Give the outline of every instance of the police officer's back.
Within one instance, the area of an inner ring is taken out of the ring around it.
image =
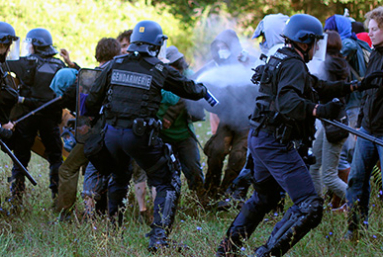
[[[157,136],[162,124],[156,118],[157,113],[161,99],[161,89],[169,90],[182,97],[197,100],[208,94],[206,88],[201,84],[197,84],[183,76],[176,70],[160,61],[157,57],[166,36],[162,34],[162,28],[154,21],[141,21],[135,26],[131,39],[131,44],[128,49],[128,54],[116,57],[107,68],[105,68],[92,87],[85,104],[89,114],[96,114],[102,109],[105,114],[106,122],[104,143],[110,153],[114,162],[118,164],[117,168],[127,166],[132,157],[147,174],[149,183],[156,188],[157,194],[154,204],[154,220],[151,226],[152,230],[148,235],[150,239],[149,250],[155,251],[159,247],[168,247],[167,235],[173,222],[180,192],[179,170],[170,148],[162,143]],[[116,175],[124,170],[112,170]]]
[[[27,112],[33,110],[48,101],[53,99],[55,95],[50,86],[51,81],[57,71],[66,66],[61,60],[53,57],[57,52],[53,45],[52,37],[49,31],[43,28],[37,28],[31,30],[27,33],[25,43],[28,51],[27,56],[21,58],[17,61],[9,61],[10,70],[14,72],[21,83],[19,101],[21,108]],[[58,188],[58,169],[62,162],[62,144],[60,136],[59,125],[61,119],[62,111],[60,107],[49,107],[24,120],[17,124],[14,139],[14,152],[24,166],[27,166],[30,160],[31,154],[30,150],[38,132],[45,147],[45,152],[50,165],[50,188],[52,192],[52,197],[56,196]],[[20,204],[25,187],[24,182],[25,178],[20,172],[18,167],[14,166],[12,172],[11,185],[12,200],[15,200],[15,204]]]

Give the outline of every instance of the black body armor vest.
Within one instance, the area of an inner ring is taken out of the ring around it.
[[[106,96],[105,113],[107,120],[133,120],[137,118],[155,118],[162,98],[161,91],[165,78],[164,70],[164,64],[158,59],[154,57],[143,57],[139,55],[130,54],[114,58],[110,74],[110,86]]]
[[[31,79],[33,82],[31,89],[31,97],[33,98],[45,100],[50,100],[54,98],[54,94],[53,90],[49,87],[53,78],[58,70],[66,66],[64,64],[61,60],[52,57],[48,58],[43,58],[39,56],[35,55],[34,56],[36,59],[36,63],[35,70],[33,74],[33,79]]]

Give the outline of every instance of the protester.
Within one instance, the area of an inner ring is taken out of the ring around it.
[[[210,48],[213,59],[206,64],[192,76],[203,81],[205,79],[209,80],[209,88],[212,92],[217,93],[221,103],[213,110],[207,110],[213,112],[218,115],[219,123],[216,133],[205,143],[204,152],[208,158],[207,163],[208,167],[206,175],[205,188],[209,197],[215,198],[224,193],[234,179],[237,177],[245,162],[247,147],[247,138],[249,127],[247,120],[251,110],[256,89],[248,80],[245,85],[238,78],[234,83],[230,83],[233,76],[230,72],[234,72],[240,69],[251,72],[250,67],[255,61],[254,57],[244,53],[238,37],[235,31],[228,29],[220,33],[211,44]],[[224,161],[228,154],[228,162],[227,167],[224,172],[224,178],[221,179]],[[226,84],[222,84],[219,80],[226,80]],[[242,53],[243,59],[239,58]],[[245,105],[249,102],[250,106]]]
[[[354,155],[350,173],[348,180],[347,197],[349,210],[348,219],[348,229],[345,239],[356,240],[359,236],[360,223],[366,228],[368,227],[368,215],[370,195],[370,178],[372,170],[379,159],[382,169],[383,157],[383,147],[360,137],[358,137],[356,143]],[[381,88],[374,88],[366,91],[363,98],[360,119],[360,131],[383,140],[383,126],[382,122],[383,108],[383,97]],[[383,64],[383,7],[379,6],[366,14],[366,24],[368,24],[369,36],[372,42],[373,48],[366,73],[366,77],[375,71],[381,71]],[[370,82],[380,86],[382,83],[382,78],[378,78]]]
[[[163,130],[160,131],[160,136],[165,143],[171,144],[174,152],[178,157],[181,165],[182,171],[187,181],[190,190],[194,191],[203,205],[205,203],[204,176],[200,162],[200,153],[198,149],[197,139],[194,131],[194,127],[189,114],[185,105],[185,101],[181,98],[176,102],[178,103],[172,106],[161,104],[157,116],[162,120],[163,126]],[[169,61],[169,65],[177,70],[182,74],[186,76],[188,72],[191,73],[188,69],[188,64],[187,64],[183,54],[179,52],[175,46],[169,46],[166,50],[166,57]]]
[[[345,199],[347,184],[348,171],[340,171],[340,173],[346,173],[339,175],[346,180],[342,180],[338,175],[338,165],[341,151],[344,143],[348,137],[348,133],[343,133],[343,130],[330,127],[328,127],[327,123],[321,123],[316,134],[316,138],[313,145],[313,153],[316,158],[316,163],[310,166],[310,172],[317,194],[322,197],[324,196],[323,192],[324,186],[341,199]],[[339,34],[335,31],[328,31],[327,53],[324,65],[325,75],[324,73],[323,79],[330,81],[347,81],[349,77],[349,67],[347,62],[343,57],[340,52],[342,48],[342,42]],[[339,121],[347,119],[344,107],[340,113]],[[333,99],[325,99],[320,102],[324,104]],[[339,204],[331,207],[334,209],[338,207]]]
[[[76,200],[79,172],[81,167],[87,166],[88,160],[84,154],[84,143],[77,143],[74,147],[65,161],[61,166],[59,170],[59,177],[60,181],[59,186],[59,193],[56,202],[56,211],[60,213],[60,220],[64,220],[69,219],[72,211],[72,208]],[[96,194],[100,204],[97,206],[101,213],[106,211],[107,207],[107,191],[108,183],[110,178],[106,179],[95,170],[91,170],[96,174],[89,175],[91,169],[87,167],[88,172],[84,180],[86,190],[84,191],[89,193],[82,194],[85,200],[88,205],[95,206],[94,199]],[[104,68],[112,58],[120,53],[120,45],[114,38],[103,38],[98,41],[95,51],[95,57],[99,64],[99,69]],[[70,108],[72,111],[76,111],[76,100],[68,91],[64,91],[64,107]],[[66,63],[73,63],[68,55],[66,58]],[[52,87],[56,88],[60,86],[53,83]],[[112,206],[111,209],[117,209],[119,206]],[[54,81],[61,81],[55,77]],[[94,182],[89,182],[92,178]],[[87,198],[88,194],[90,199]],[[68,76],[66,79],[70,79]]]

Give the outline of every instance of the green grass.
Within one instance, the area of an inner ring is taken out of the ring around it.
[[[148,241],[145,235],[151,228],[137,222],[138,208],[132,192],[129,193],[127,209],[123,226],[120,230],[113,230],[106,219],[101,218],[91,222],[85,222],[82,216],[83,204],[79,193],[76,207],[76,215],[72,222],[55,223],[56,216],[51,209],[52,202],[48,185],[48,165],[46,161],[33,154],[29,169],[38,182],[38,186],[34,187],[28,182],[25,200],[25,207],[20,216],[0,217],[0,256],[150,256],[146,249]],[[377,199],[378,190],[376,186],[372,185],[373,190],[371,200],[370,226],[359,242],[353,243],[341,239],[346,231],[346,217],[342,214],[334,214],[326,207],[322,223],[295,246],[286,256],[382,256],[383,250],[383,221],[382,217],[383,209],[382,203]],[[185,182],[173,230],[170,237],[176,241],[185,243],[191,248],[183,256],[214,256],[216,247],[223,238],[228,227],[238,212],[236,209],[218,213],[214,210],[206,211],[199,207],[194,196],[188,190]],[[265,243],[274,225],[282,217],[271,214],[265,216],[265,220],[261,223],[245,246],[244,254],[250,255],[256,247]],[[8,206],[4,201],[5,197],[9,195],[9,185],[5,178],[11,175],[11,159],[0,153],[0,196],[3,208]],[[194,124],[202,146],[207,141],[210,135],[208,122]],[[181,256],[183,255],[166,250],[161,256]],[[201,162],[206,164],[206,157],[202,155]],[[80,180],[78,193],[83,187]],[[286,205],[290,206],[292,201],[288,200]]]

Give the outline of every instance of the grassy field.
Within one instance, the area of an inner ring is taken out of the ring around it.
[[[149,240],[144,236],[150,229],[147,225],[142,225],[137,221],[138,213],[138,207],[134,200],[133,192],[129,192],[129,200],[124,223],[122,228],[115,231],[104,217],[92,222],[85,222],[82,216],[83,206],[80,194],[82,187],[80,180],[76,210],[76,215],[71,222],[54,222],[56,217],[51,208],[52,202],[48,185],[48,162],[33,154],[29,169],[38,182],[38,186],[34,187],[28,182],[25,200],[25,207],[20,216],[0,217],[0,256],[151,256],[146,249]],[[286,256],[383,256],[383,204],[377,199],[378,189],[372,184],[370,226],[360,241],[354,243],[341,240],[346,231],[346,216],[342,214],[334,214],[326,207],[322,223],[295,246]],[[184,185],[179,208],[171,235],[171,239],[186,243],[191,249],[183,254],[167,251],[163,252],[161,256],[214,256],[215,249],[224,236],[226,230],[238,212],[235,208],[226,212],[206,211],[200,208],[192,195]],[[266,242],[268,236],[276,222],[280,220],[281,215],[271,213],[267,215],[250,239],[244,246],[243,251],[244,256],[252,254],[254,248]],[[2,205],[6,209],[5,197],[9,195],[9,185],[6,178],[11,174],[12,161],[2,152],[0,158],[0,194]],[[210,136],[208,122],[195,124],[198,137],[203,145]],[[202,155],[202,163],[206,170],[206,157]],[[286,205],[290,206],[292,202],[288,200]]]

